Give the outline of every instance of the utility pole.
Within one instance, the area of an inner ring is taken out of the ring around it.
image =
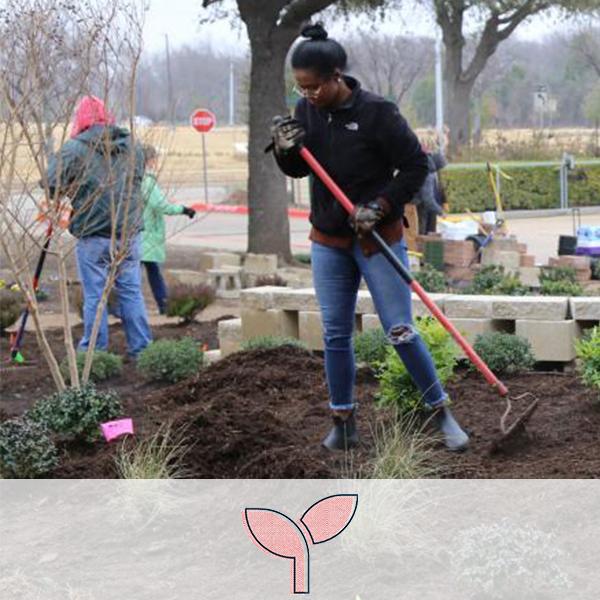
[[[233,126],[235,122],[235,78],[234,63],[232,59],[230,59],[229,85],[229,125]]]
[[[444,156],[445,152],[444,120],[443,109],[443,90],[442,67],[442,40],[441,33],[438,28],[436,33],[435,48],[435,89],[436,111],[436,128],[438,136],[438,142],[440,151]]]
[[[168,34],[165,34],[165,44],[166,60],[167,82],[168,93],[167,97],[168,107],[167,106],[168,119],[173,129],[175,123],[173,122],[174,114],[173,97],[172,82],[171,65],[170,60],[169,41]]]

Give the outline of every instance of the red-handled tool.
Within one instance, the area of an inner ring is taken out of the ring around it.
[[[507,398],[508,410],[510,410],[510,402],[508,398],[508,389],[491,370],[439,308],[394,253],[378,232],[373,231],[372,235],[381,252],[385,256],[396,271],[417,295],[433,315],[450,334],[463,350],[471,362],[481,373],[489,384],[497,390],[500,396]],[[331,192],[335,198],[345,209],[349,214],[353,213],[355,207],[343,191],[329,175],[306,147],[301,147],[299,153],[313,171]],[[526,420],[528,420],[537,406],[537,398],[520,417],[509,427],[505,427],[506,412],[501,423],[503,438],[513,435],[516,431],[521,430]]]

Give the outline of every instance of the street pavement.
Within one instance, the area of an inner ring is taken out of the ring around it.
[[[247,230],[248,218],[244,215],[213,213],[197,213],[197,217],[191,222],[184,217],[168,218],[168,242],[173,245],[236,251],[245,251],[247,247]],[[546,264],[549,257],[557,254],[559,235],[573,235],[573,221],[571,215],[549,216],[532,215],[525,218],[520,215],[516,217],[507,216],[508,231],[517,237],[519,241],[528,245],[528,253],[534,255],[538,264]],[[311,247],[308,238],[310,227],[307,219],[291,218],[290,223],[292,253],[307,253]],[[591,213],[582,213],[582,225],[600,226],[600,208]]]

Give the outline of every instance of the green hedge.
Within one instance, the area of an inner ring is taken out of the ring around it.
[[[559,166],[511,167],[502,168],[513,180],[501,179],[501,194],[503,206],[506,210],[556,208],[560,206]],[[442,172],[442,179],[446,190],[451,212],[462,213],[469,209],[473,211],[493,210],[495,206],[494,196],[490,187],[486,169],[447,169]],[[600,166],[591,165],[578,167],[569,174],[569,197],[571,206],[581,206],[600,205]]]

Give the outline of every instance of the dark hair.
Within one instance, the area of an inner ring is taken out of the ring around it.
[[[149,144],[147,144],[142,147],[144,158],[144,162],[147,163],[151,160],[157,158],[158,154],[158,153],[155,147]]]
[[[297,45],[292,54],[291,61],[292,68],[297,69],[310,69],[315,71],[321,76],[332,76],[336,69],[344,71],[347,65],[347,54],[341,44],[334,40],[328,38],[328,34],[321,23],[315,23],[317,24],[305,26],[301,32],[302,37],[307,38]]]

